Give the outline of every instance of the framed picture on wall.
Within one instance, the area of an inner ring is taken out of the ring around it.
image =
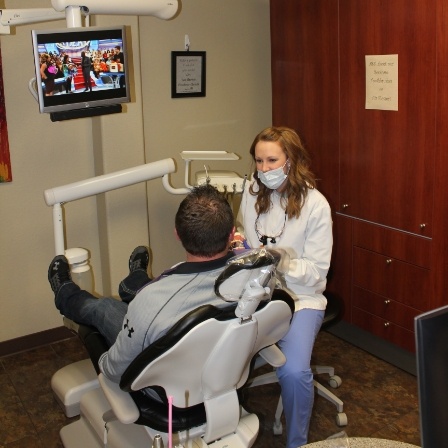
[[[171,56],[171,98],[192,97],[206,97],[206,51],[172,51]]]

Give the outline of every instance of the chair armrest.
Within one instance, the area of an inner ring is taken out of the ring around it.
[[[258,355],[266,361],[266,362],[274,367],[279,367],[286,363],[286,357],[276,345],[271,345],[259,351]]]
[[[121,423],[126,424],[134,423],[138,419],[140,415],[139,411],[130,394],[121,390],[118,384],[113,382],[107,378],[101,373],[99,376],[99,381],[103,391],[115,415]]]

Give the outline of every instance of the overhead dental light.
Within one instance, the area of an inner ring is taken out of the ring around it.
[[[107,1],[101,0],[51,0],[52,8],[44,8],[0,9],[0,34],[10,34],[10,26],[14,26],[65,19],[69,28],[78,27],[82,26],[81,19],[82,15],[96,14],[121,15],[134,15],[153,16],[160,19],[167,20],[173,18],[178,11],[179,7],[178,0],[109,0]],[[79,4],[73,4],[77,1],[79,1]]]
[[[171,19],[178,12],[178,0],[90,0],[78,0],[81,4],[75,5],[82,8],[84,12],[91,14],[109,14],[132,15],[146,15],[155,17],[166,20]],[[55,11],[64,11],[68,7],[73,6],[74,0],[52,0],[51,2]]]

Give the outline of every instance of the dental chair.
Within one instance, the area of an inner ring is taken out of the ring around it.
[[[151,446],[156,435],[160,435],[164,446],[249,448],[254,442],[260,429],[257,415],[246,412],[239,403],[238,390],[247,382],[251,361],[257,354],[274,367],[282,365],[286,359],[275,343],[287,333],[294,310],[294,302],[286,292],[274,289],[274,274],[279,258],[264,249],[258,249],[232,258],[215,283],[215,293],[224,300],[222,306],[205,305],[194,310],[182,318],[164,335],[138,355],[124,373],[119,384],[112,382],[99,372],[97,384],[89,384],[79,400],[80,419],[62,428],[60,435],[65,448],[98,447],[120,448],[129,447],[138,448]],[[80,325],[79,333],[94,363],[108,347],[97,330]],[[58,401],[65,402],[58,385],[65,384],[71,365],[55,373],[52,382]],[[69,395],[83,385],[79,384],[64,392]],[[79,373],[75,366],[75,375],[81,383],[86,382]]]

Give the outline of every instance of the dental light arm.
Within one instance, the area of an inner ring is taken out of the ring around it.
[[[177,13],[178,7],[178,0],[91,0],[51,0],[53,8],[57,11],[64,11],[67,7],[76,5],[83,8],[86,13],[91,14],[147,15],[166,20],[170,19]]]
[[[56,20],[65,19],[65,11],[60,12],[50,8],[34,8],[32,9],[6,9],[0,10],[0,21],[2,25],[7,25],[11,26]]]
[[[169,174],[175,172],[175,164],[173,159],[165,159],[108,174],[98,176],[84,180],[46,190],[44,192],[44,196],[46,204],[53,207],[53,217],[54,235],[56,255],[64,254],[65,250],[64,243],[64,228],[62,208],[63,203],[72,201],[128,186],[153,179],[162,177],[162,183],[166,191],[172,194],[188,194],[193,187],[188,183],[189,161],[194,160],[235,160],[239,158],[235,154],[224,151],[192,151],[181,153],[182,157],[186,162],[185,177],[185,188],[174,188],[170,185]]]
[[[102,193],[134,184],[164,176],[175,171],[174,161],[171,159],[165,159],[159,161],[146,164],[108,174],[103,175],[51,189],[45,190],[44,195],[47,205],[51,206],[57,203],[64,203]]]
[[[66,19],[67,27],[72,28],[81,26],[81,14],[138,15],[146,15],[155,17],[166,20],[173,18],[178,10],[178,0],[65,0],[51,0],[52,8],[8,9],[0,9],[0,34],[10,34],[10,26],[13,26]]]
[[[55,248],[56,255],[63,254],[65,250],[64,243],[64,230],[62,209],[61,204],[68,202],[128,186],[141,182],[161,177],[163,178],[163,185],[169,187],[169,192],[175,194],[187,194],[190,190],[186,188],[180,189],[174,189],[169,185],[168,174],[175,172],[175,165],[173,159],[165,159],[159,161],[146,164],[108,174],[95,177],[81,181],[50,189],[44,190],[44,195],[45,201],[48,206],[53,206],[53,217]]]
[[[43,22],[57,20],[65,19],[66,17],[65,11],[61,12],[55,10],[51,8],[35,8],[31,9],[4,9],[0,10],[0,34],[10,34],[10,26]]]

